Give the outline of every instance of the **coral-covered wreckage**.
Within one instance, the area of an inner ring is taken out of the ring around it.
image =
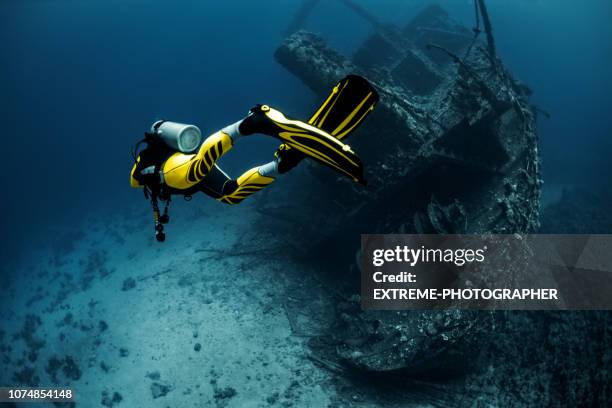
[[[305,253],[320,253],[328,266],[320,278],[337,288],[335,314],[325,335],[312,338],[313,358],[330,369],[405,384],[409,379],[439,384],[426,398],[432,403],[450,405],[467,396],[505,406],[527,401],[548,401],[551,405],[560,400],[597,403],[608,397],[609,387],[600,369],[610,333],[603,321],[608,315],[578,314],[443,311],[429,312],[363,312],[358,304],[358,269],[359,233],[518,233],[537,232],[541,181],[535,107],[529,103],[530,89],[511,75],[496,54],[491,24],[483,1],[476,1],[477,28],[469,29],[452,20],[443,9],[434,5],[425,9],[403,28],[382,24],[354,2],[344,1],[374,26],[374,32],[349,59],[330,48],[320,36],[304,31],[295,31],[277,48],[275,59],[323,98],[331,85],[350,72],[367,76],[382,96],[377,109],[348,142],[356,150],[366,165],[367,189],[342,179],[329,183],[330,171],[314,165],[308,167],[309,178],[323,181],[300,180],[302,187],[291,192],[293,199],[284,202],[260,200],[260,212],[295,222],[292,241]],[[583,335],[594,340],[586,345],[578,339]]]

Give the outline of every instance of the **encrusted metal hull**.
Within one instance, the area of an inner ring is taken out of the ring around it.
[[[427,8],[403,29],[389,28],[381,29],[366,41],[350,60],[328,47],[322,39],[311,33],[298,32],[286,39],[276,52],[276,59],[323,98],[329,90],[329,86],[345,75],[356,72],[366,76],[379,90],[381,102],[365,124],[349,141],[366,164],[367,191],[348,184],[344,188],[355,191],[344,195],[338,204],[346,211],[334,216],[336,222],[330,232],[338,235],[347,224],[360,231],[437,233],[524,232],[537,230],[540,186],[535,114],[528,101],[528,89],[512,78],[499,61],[490,57],[480,41],[474,42],[470,30],[456,24],[438,7]],[[328,183],[327,188],[335,190],[342,187]]]
[[[465,311],[387,312],[364,312],[359,308],[358,289],[358,237],[360,233],[497,233],[535,232],[539,226],[538,218],[541,181],[535,108],[529,104],[529,89],[511,76],[486,42],[476,39],[473,32],[451,20],[441,8],[428,7],[403,29],[378,25],[376,31],[350,59],[329,48],[319,36],[301,31],[289,36],[276,52],[276,60],[322,97],[327,94],[329,85],[351,72],[367,77],[378,89],[382,101],[349,142],[366,164],[367,190],[343,180],[331,183],[328,171],[312,165],[309,176],[325,180],[290,193],[299,196],[299,211],[293,212],[300,233],[294,238],[307,255],[317,251],[330,267],[321,276],[343,300],[337,302],[335,317],[327,335],[313,339],[311,346],[322,361],[382,376],[387,375],[437,380],[460,373],[476,397],[491,385],[490,397],[504,405],[520,401],[521,393],[539,394],[547,376],[530,382],[521,381],[518,368],[532,357],[524,353],[509,363],[502,356],[515,355],[529,325],[539,337],[538,344],[552,344],[559,350],[575,350],[574,337],[560,344],[551,332],[575,332],[585,323],[581,315],[572,315],[556,326],[554,313],[527,314]],[[560,374],[568,383],[594,380],[593,375],[577,361]],[[453,404],[464,391],[454,386],[437,389],[440,404]],[[266,211],[282,213],[283,208],[266,207]],[[554,364],[554,355],[542,364]],[[536,346],[542,354],[548,346]]]

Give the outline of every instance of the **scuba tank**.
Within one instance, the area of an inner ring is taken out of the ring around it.
[[[168,121],[161,120],[154,123],[151,128],[151,135],[162,141],[171,148],[182,153],[191,153],[196,150],[202,141],[202,135],[200,130],[197,126],[191,125]]]

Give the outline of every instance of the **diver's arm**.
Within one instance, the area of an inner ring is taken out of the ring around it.
[[[140,157],[138,157],[136,163],[135,162],[130,173],[130,184],[132,188],[142,188],[143,186],[135,177],[135,173],[136,173],[138,166],[139,168]]]
[[[152,149],[148,147],[148,148],[141,151],[136,160],[130,173],[130,185],[134,188],[142,188],[148,185],[154,185],[159,183],[159,178],[158,167],[157,167],[162,159],[158,158],[159,154],[154,152],[155,149]]]

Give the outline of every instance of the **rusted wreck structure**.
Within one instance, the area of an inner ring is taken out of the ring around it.
[[[583,349],[580,328],[589,327],[589,336],[601,339],[610,335],[601,320],[607,316],[537,314],[450,311],[412,312],[363,312],[358,305],[359,262],[359,233],[516,233],[537,231],[541,180],[536,127],[536,108],[529,103],[530,90],[507,71],[496,53],[492,29],[484,0],[475,0],[476,26],[472,30],[455,22],[438,5],[426,8],[404,27],[385,26],[355,2],[342,0],[374,27],[374,32],[349,59],[329,47],[321,37],[297,29],[317,0],[306,2],[289,29],[291,33],[275,52],[275,59],[323,99],[330,85],[351,72],[364,75],[374,84],[382,97],[377,108],[348,142],[365,162],[367,189],[340,178],[330,183],[330,171],[314,164],[285,199],[260,200],[259,211],[290,222],[293,245],[308,256],[314,252],[330,266],[319,277],[335,288],[330,297],[334,311],[326,334],[312,338],[313,358],[335,371],[347,370],[397,378],[439,379],[442,375],[460,371],[463,385],[437,388],[425,393],[427,402],[444,406],[456,403],[458,397],[483,398],[503,406],[514,405],[527,395],[536,398],[568,398],[574,401],[598,401],[604,393],[589,394],[584,385],[606,383],[596,369],[602,350],[596,343]],[[555,366],[557,356],[575,353],[581,349],[582,357],[569,360],[562,369]],[[524,375],[533,353],[541,355],[540,368],[529,371],[533,377]],[[565,394],[567,388],[574,390],[572,395]],[[549,377],[554,366],[554,381]]]
[[[287,38],[276,52],[275,59],[323,98],[330,85],[350,72],[361,73],[375,84],[381,95],[381,101],[376,111],[349,143],[361,156],[366,166],[367,190],[347,183],[329,183],[319,186],[320,197],[330,193],[325,188],[335,191],[337,213],[325,224],[334,235],[343,231],[349,225],[360,231],[439,233],[515,232],[536,230],[540,187],[535,112],[528,102],[529,90],[506,71],[494,52],[494,47],[478,40],[472,31],[456,23],[440,8],[434,6],[426,9],[404,28],[384,26],[369,19],[377,31],[362,44],[352,58],[344,57],[326,45],[324,40],[314,34],[299,31]],[[345,189],[345,194],[337,194],[338,189]],[[313,169],[314,173],[328,170]]]
[[[298,31],[289,36],[277,50],[275,56],[279,62],[323,98],[332,84],[349,73],[361,73],[375,85],[381,96],[379,106],[349,143],[366,163],[367,189],[342,179],[329,183],[330,170],[313,165],[307,170],[326,180],[291,193],[300,197],[291,201],[296,208],[265,205],[262,211],[291,214],[300,227],[301,247],[322,254],[338,265],[337,274],[346,277],[347,268],[357,274],[358,237],[361,232],[392,233],[509,233],[534,231],[538,225],[540,179],[535,110],[528,102],[529,89],[511,76],[497,57],[492,39],[481,41],[478,33],[454,22],[440,7],[432,6],[424,10],[403,28],[383,25],[359,8],[376,29],[351,58],[340,55],[315,34]],[[367,334],[374,327],[383,344],[394,339],[395,333],[408,341],[433,322],[442,325],[434,330],[452,341],[444,327],[454,327],[453,334],[463,336],[468,327],[472,330],[480,316],[461,313],[400,314],[355,312],[359,317],[352,320],[350,313],[342,313],[346,332]],[[388,352],[384,358],[369,349],[383,346],[369,341],[368,346],[337,348],[343,357],[359,366],[376,370],[386,370],[415,365],[410,353],[423,351],[416,347]],[[343,243],[338,237],[354,237]],[[354,288],[347,288],[345,294],[349,297]]]

